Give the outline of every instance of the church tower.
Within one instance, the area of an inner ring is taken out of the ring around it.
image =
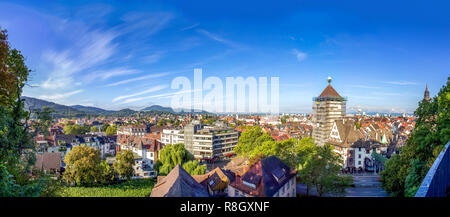
[[[312,136],[315,140],[316,145],[320,145],[321,146],[325,144],[327,139],[330,134],[333,124],[337,120],[342,120],[346,113],[346,98],[340,96],[337,92],[331,85],[332,78],[328,76],[328,85],[318,97],[313,97],[313,127]]]
[[[428,87],[426,84],[426,89],[424,95],[424,99],[428,101],[432,100],[431,99],[429,93]]]

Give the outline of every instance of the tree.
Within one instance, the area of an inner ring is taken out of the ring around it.
[[[135,163],[133,152],[130,150],[123,150],[116,156],[116,160],[113,164],[114,169],[118,174],[121,178],[126,178],[127,180],[131,180],[132,175],[133,177],[134,171],[133,166]]]
[[[166,126],[166,120],[164,119],[160,119],[159,121],[158,119],[157,126]]]
[[[66,164],[66,169],[63,176],[63,179],[70,183],[74,183],[77,185],[89,185],[93,184],[102,180],[103,169],[101,165],[101,158],[99,150],[96,150],[92,147],[87,147],[84,145],[73,147],[73,149],[66,155],[64,161]]]
[[[109,136],[116,135],[117,131],[117,127],[114,125],[110,126],[109,125],[107,129],[106,130],[106,135]]]
[[[159,160],[155,163],[155,170],[158,171],[159,176],[160,175],[166,175],[178,164],[182,165],[186,162],[192,160],[192,155],[185,149],[184,144],[179,143],[181,144],[167,145],[162,149],[161,148]]]
[[[21,52],[15,49],[10,49],[10,45],[7,41],[7,30],[0,30],[0,126],[0,168],[2,174],[0,177],[0,183],[2,186],[1,194],[15,196],[38,196],[44,187],[44,182],[39,177],[32,180],[27,173],[35,161],[35,148],[28,130],[29,113],[24,110],[24,101],[21,97],[23,88],[26,85],[30,71],[25,64]]]
[[[102,160],[100,164],[100,166],[102,173],[100,181],[103,183],[108,183],[114,180],[114,172],[109,165],[107,161],[108,160]]]
[[[49,129],[52,125],[53,121],[52,114],[56,111],[52,108],[49,108],[45,106],[43,106],[41,110],[37,111],[36,110],[37,119],[38,121],[36,125],[36,129],[45,136],[49,136]]]
[[[252,152],[255,149],[259,146],[261,146],[264,142],[269,141],[273,141],[273,138],[269,135],[271,134],[265,133],[263,132],[261,127],[257,126],[255,126],[245,130],[242,134],[239,139],[238,145],[235,147],[234,152],[239,155],[241,156],[248,157]]]
[[[418,103],[418,107],[414,113],[417,118],[414,131],[410,135],[404,147],[400,149],[400,153],[398,156],[394,155],[390,159],[386,161],[385,170],[381,174],[382,187],[393,196],[401,197],[406,196],[414,196],[429,169],[445,145],[450,139],[450,90],[449,86],[450,82],[450,76],[446,85],[442,87],[437,96],[429,101],[424,99]]]
[[[82,135],[90,131],[88,126],[84,126],[75,124],[69,124],[64,127],[64,133],[67,135]]]
[[[206,173],[206,164],[200,165],[198,161],[196,160],[191,160],[193,161],[189,161],[183,164],[182,167],[191,175],[202,175]]]
[[[102,125],[101,128],[101,132],[106,132],[107,129],[110,125],[106,123]]]
[[[90,132],[98,132],[98,128],[94,126],[93,125],[90,129]]]

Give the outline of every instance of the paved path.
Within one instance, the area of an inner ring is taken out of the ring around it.
[[[345,197],[387,197],[386,193],[381,187],[381,183],[378,175],[371,175],[366,174],[364,175],[351,176],[353,177],[355,187],[351,187],[346,189],[346,193]],[[297,184],[297,193],[302,195],[306,195],[306,185],[302,184]],[[318,196],[316,189],[313,187],[308,194],[311,196]],[[326,194],[325,197],[335,197],[334,195],[330,195]]]
[[[379,180],[379,176],[377,175],[366,175],[362,176],[352,176],[353,178],[355,187],[347,188],[346,191],[347,192],[346,197],[386,197],[388,196],[384,190],[381,186],[381,182]]]

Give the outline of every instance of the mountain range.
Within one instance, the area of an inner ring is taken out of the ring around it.
[[[154,105],[144,108],[139,111],[136,111],[128,108],[116,111],[112,110],[107,110],[91,106],[75,105],[70,106],[58,104],[56,103],[36,98],[23,96],[22,98],[25,100],[25,110],[31,111],[38,110],[42,109],[43,106],[55,109],[54,117],[82,117],[91,115],[94,116],[101,116],[105,115],[110,116],[129,116],[137,114],[141,112],[158,113],[164,113],[183,114],[187,112],[176,112],[171,108],[158,105]],[[200,112],[194,112],[197,113],[209,113],[205,111]]]

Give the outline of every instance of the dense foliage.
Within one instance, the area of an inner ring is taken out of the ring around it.
[[[128,180],[130,180],[134,173],[133,165],[135,164],[133,153],[131,150],[123,150],[118,153],[116,157],[116,161],[112,164],[114,169],[118,174],[121,178],[125,178]]]
[[[196,160],[192,160],[187,162],[182,165],[183,169],[184,169],[191,175],[201,175],[205,174],[206,170],[206,164],[200,165],[198,161]]]
[[[261,127],[257,126],[247,129],[243,132],[235,149],[235,151],[238,155],[250,158],[250,165],[255,162],[264,157],[270,156],[274,155],[284,162],[292,168],[297,170],[299,179],[302,183],[306,184],[309,190],[312,186],[316,187],[320,196],[326,193],[341,194],[345,194],[345,188],[351,185],[352,181],[351,177],[339,175],[343,164],[341,157],[333,150],[333,147],[328,145],[322,147],[314,145],[314,139],[310,137],[302,138],[301,140],[291,139],[280,141],[274,141],[269,133],[264,133]]]
[[[88,132],[90,131],[90,127],[86,125],[68,124],[65,126],[64,127],[64,133],[67,135],[83,135]]]
[[[106,130],[106,135],[109,136],[116,135],[117,131],[117,126],[113,125],[109,126],[108,126]]]
[[[382,187],[393,196],[402,197],[413,197],[417,191],[427,172],[440,152],[444,147],[446,143],[450,140],[450,91],[449,87],[450,81],[450,76],[445,86],[443,86],[437,96],[430,101],[422,100],[415,112],[417,118],[414,131],[410,135],[404,148],[400,148],[400,155],[394,155],[385,163],[385,170],[381,174]]]
[[[63,175],[63,179],[69,183],[77,185],[91,185],[95,183],[99,183],[103,181],[110,179],[108,172],[105,172],[110,170],[108,165],[104,166],[106,165],[102,162],[99,150],[96,150],[92,147],[87,147],[84,145],[74,147],[65,157],[64,161],[66,164],[66,169]],[[106,174],[109,177],[105,177]]]
[[[28,123],[29,113],[24,110],[24,101],[22,98],[22,91],[27,82],[30,71],[25,64],[24,58],[20,51],[14,49],[10,49],[10,45],[7,40],[7,30],[0,30],[0,196],[38,196],[46,189],[48,178],[38,176],[33,179],[30,176],[31,167],[35,161],[35,148],[34,144],[31,140]]]
[[[62,188],[57,191],[56,195],[62,197],[145,197],[149,196],[153,187],[157,180],[154,179],[137,179],[135,180],[128,181],[117,184],[99,185],[87,187],[81,187],[77,186],[75,187],[71,187],[67,186]]]
[[[184,144],[176,144],[172,145],[168,144],[160,152],[159,160],[156,161],[154,167],[157,172],[158,170],[158,175],[167,175],[177,164],[182,165],[187,172],[192,175],[200,175],[206,173],[206,165],[200,165],[198,161],[194,160],[192,155],[185,149]]]

